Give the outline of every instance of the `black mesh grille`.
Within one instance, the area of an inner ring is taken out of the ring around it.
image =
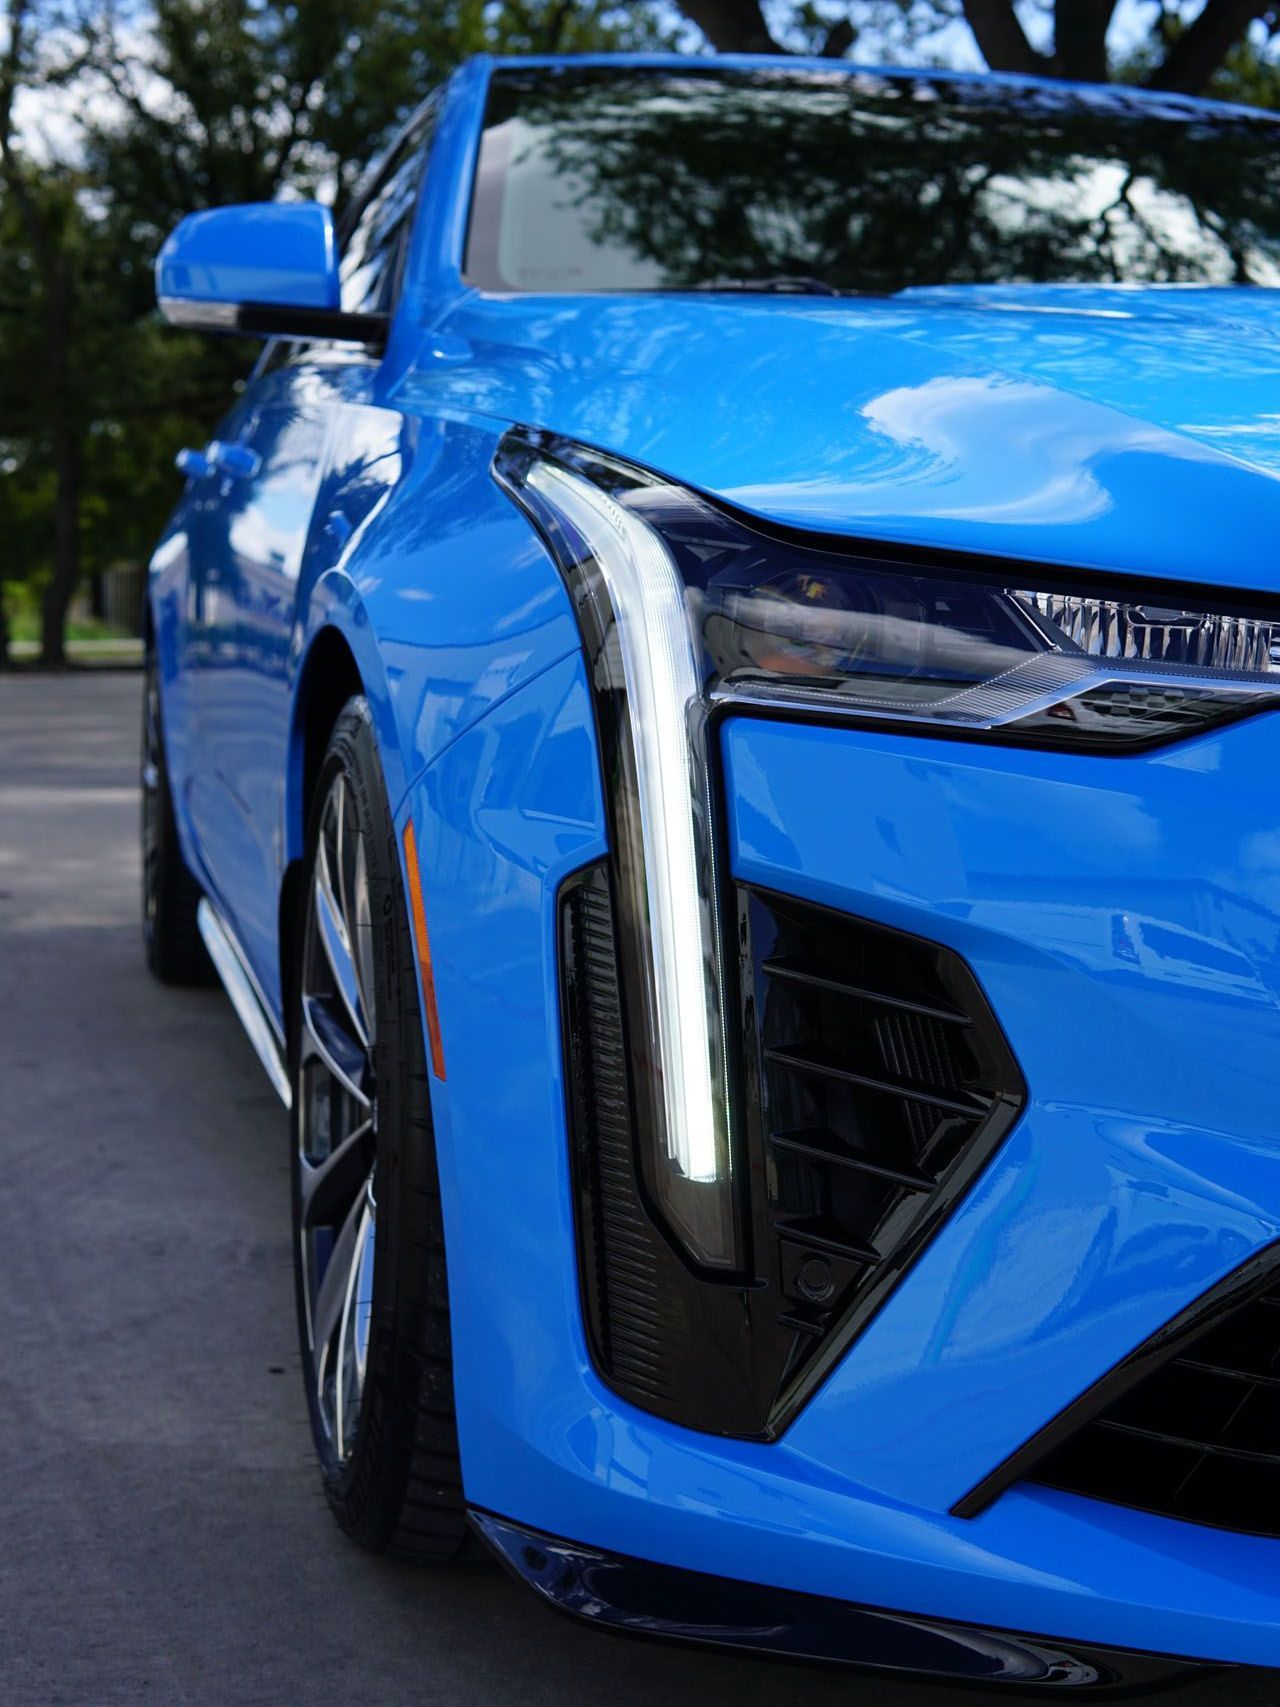
[[[1261,1277],[1253,1294],[1225,1315],[1209,1310],[1213,1322],[1202,1332],[1182,1336],[1176,1354],[1146,1374],[1041,1461],[1032,1472],[1035,1481],[1167,1516],[1271,1537],[1280,1536],[1280,1279],[1273,1264]]]
[[[757,1114],[765,1155],[771,1231],[778,1244],[782,1320],[795,1334],[787,1376],[793,1381],[831,1334],[842,1350],[859,1322],[883,1295],[990,1154],[1017,1112],[1022,1092],[1019,1073],[977,982],[962,960],[940,945],[790,898],[743,889],[739,901],[743,940],[750,967],[748,1031],[757,1038],[761,1090]]]

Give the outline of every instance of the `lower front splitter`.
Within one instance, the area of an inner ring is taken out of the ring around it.
[[[1145,1692],[1231,1668],[1218,1664],[1090,1646],[855,1605],[838,1599],[716,1576],[608,1552],[547,1535],[473,1508],[470,1515],[474,1527],[508,1569],[554,1608],[580,1620],[613,1631],[786,1659],[1036,1690],[1085,1690],[1116,1695]]]

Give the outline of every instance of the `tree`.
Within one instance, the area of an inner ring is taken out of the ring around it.
[[[861,27],[895,25],[910,39],[934,32],[949,22],[964,23],[990,69],[1023,74],[1101,82],[1138,64],[1144,81],[1152,88],[1190,94],[1203,93],[1257,26],[1270,36],[1280,30],[1280,7],[1271,0],[1204,0],[1187,6],[1176,0],[1148,0],[1146,48],[1117,66],[1109,55],[1108,38],[1119,0],[1032,0],[1019,6],[1014,0],[862,0],[861,4],[819,7],[811,0],[786,14],[766,12],[763,0],[680,0],[681,9],[717,50],[729,52],[781,52],[797,44],[804,50],[840,57],[856,40]]]
[[[30,0],[8,0],[6,51],[0,65],[0,178],[24,245],[31,283],[30,312],[21,314],[24,323],[35,327],[42,368],[40,389],[29,410],[29,430],[45,439],[52,474],[51,515],[51,570],[43,601],[44,661],[60,663],[66,612],[79,577],[79,509],[83,460],[83,430],[79,407],[79,379],[73,360],[73,333],[83,280],[78,262],[85,258],[81,214],[74,179],[36,170],[20,156],[15,140],[15,105],[19,89],[36,74],[39,10]]]
[[[254,353],[244,345],[182,336],[159,327],[150,266],[160,242],[183,213],[219,203],[316,194],[341,205],[362,169],[412,108],[467,54],[477,51],[582,51],[669,45],[667,18],[656,7],[597,0],[306,0],[153,0],[145,7],[111,0],[4,0],[0,18],[0,474],[0,522],[8,523],[0,581],[23,579],[42,589],[42,659],[62,663],[67,609],[83,575],[144,552],[173,500],[172,454],[206,430]],[[50,151],[31,148],[19,123],[22,100],[34,93],[61,98],[64,117]]]

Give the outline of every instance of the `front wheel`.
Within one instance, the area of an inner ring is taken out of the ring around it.
[[[454,1409],[444,1238],[416,971],[396,843],[366,702],[355,698],[337,721],[319,777],[310,822],[290,1004],[294,1250],[302,1362],[311,1421],[329,1503],[339,1524],[364,1546],[437,1563],[469,1552]]]

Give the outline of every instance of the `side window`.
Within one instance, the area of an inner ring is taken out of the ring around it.
[[[360,205],[345,240],[340,265],[341,307],[348,312],[389,313],[394,307],[418,193],[427,161],[435,113],[434,106],[423,111],[378,174],[370,194]]]

